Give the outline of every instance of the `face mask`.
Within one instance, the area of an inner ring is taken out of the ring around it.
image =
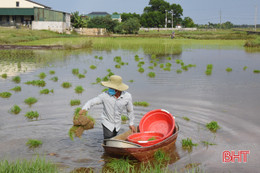
[[[116,93],[115,89],[109,88],[108,93],[110,94],[108,95],[114,96]]]

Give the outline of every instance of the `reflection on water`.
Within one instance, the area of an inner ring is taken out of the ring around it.
[[[254,69],[260,69],[259,53],[248,53],[243,50],[233,49],[229,50],[217,49],[210,50],[204,49],[195,49],[185,50],[180,54],[168,56],[160,56],[156,61],[158,65],[152,69],[148,68],[152,65],[150,56],[140,50],[136,52],[119,49],[118,50],[85,52],[49,51],[31,51],[24,53],[26,57],[21,59],[13,57],[13,62],[1,55],[1,74],[10,69],[14,68],[14,75],[20,74],[22,91],[17,93],[10,91],[13,95],[8,99],[0,98],[1,109],[0,124],[0,158],[11,160],[19,158],[31,158],[36,152],[52,160],[66,166],[68,170],[83,167],[101,168],[109,157],[105,155],[101,145],[103,140],[101,121],[102,106],[96,106],[88,112],[96,121],[95,128],[84,132],[81,139],[70,140],[68,132],[72,124],[74,107],[70,106],[70,99],[81,99],[81,107],[88,100],[101,93],[104,88],[99,84],[93,84],[97,77],[101,78],[107,75],[107,69],[111,69],[113,73],[121,75],[125,83],[129,84],[129,91],[133,97],[133,101],[145,101],[149,103],[150,107],[134,107],[136,117],[135,124],[137,125],[144,114],[151,110],[161,108],[168,110],[175,116],[181,130],[176,143],[176,148],[171,154],[178,159],[170,165],[170,169],[181,168],[193,163],[199,163],[210,172],[222,172],[227,170],[237,172],[242,168],[247,172],[256,172],[260,169],[258,164],[260,131],[259,123],[260,75],[252,73]],[[250,157],[247,164],[223,164],[221,159],[223,150],[245,150],[250,150]],[[27,81],[39,79],[37,75],[42,72],[48,74],[46,78],[46,88],[54,90],[54,94],[42,95],[38,92],[44,88],[23,84]],[[8,91],[16,85],[9,78],[5,79],[0,78],[0,92]],[[199,144],[190,152],[182,149],[181,139],[192,138],[192,142]],[[185,64],[197,64],[192,68],[177,75],[176,70],[181,68],[180,64],[175,64],[175,59],[182,59]],[[27,148],[26,143],[29,138],[41,140],[44,144],[33,151]],[[214,134],[205,128],[205,124],[213,120],[217,121],[221,128]],[[30,110],[39,112],[40,116],[38,121],[29,121],[23,116]],[[139,73],[137,63],[134,58],[136,54],[145,62],[143,66],[145,72]],[[121,56],[123,62],[129,62],[119,68],[115,68],[114,56]],[[38,99],[37,103],[30,107],[23,102],[27,97],[34,97]],[[87,71],[85,78],[80,79],[72,74],[72,68],[78,68],[81,74]],[[17,115],[10,114],[9,110],[15,103],[23,110]],[[210,77],[204,74],[207,64],[213,64],[214,68]],[[171,71],[164,71],[158,64],[172,63]],[[56,83],[50,80],[53,76],[49,74],[49,70],[54,70],[59,79]],[[80,85],[86,90],[81,94],[75,93],[74,88]],[[66,89],[60,87],[63,82],[71,82],[73,87]],[[213,146],[204,146],[201,141],[206,141],[218,144]],[[151,78],[146,75],[151,71],[156,73],[155,78]],[[124,124],[120,132],[128,131],[128,125]],[[224,69],[230,67],[234,70],[229,73]],[[96,59],[95,55],[102,56],[104,60]],[[95,65],[97,69],[91,70],[90,65]],[[183,116],[188,117],[190,121],[183,120]],[[22,72],[19,72],[18,62],[21,62],[20,68]],[[249,69],[242,70],[245,65]],[[23,73],[24,69],[28,73]]]

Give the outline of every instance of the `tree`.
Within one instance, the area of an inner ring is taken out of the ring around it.
[[[141,17],[139,14],[133,13],[122,13],[121,16],[122,22],[124,22],[131,18],[137,18],[139,21]]]
[[[193,21],[190,17],[185,17],[182,22],[182,25],[185,27],[194,27],[195,25]]]
[[[82,28],[87,26],[87,23],[86,18],[85,20],[81,14],[80,16],[78,11],[77,11],[73,13],[72,12],[71,22],[73,27],[78,28]]]
[[[222,27],[224,29],[230,29],[234,27],[234,25],[229,21],[228,21],[224,23],[223,22]]]
[[[139,30],[141,25],[140,24],[138,19],[136,18],[131,18],[126,21],[122,23],[122,29],[125,33],[129,34],[138,33]]]
[[[114,32],[114,28],[115,28],[117,24],[118,26],[118,21],[114,20],[113,21],[110,15],[108,15],[104,17],[95,17],[89,20],[87,26],[89,28],[105,28],[110,32]]]
[[[150,0],[149,2],[149,6],[148,6],[144,8],[144,12],[141,17],[141,22],[142,26],[149,27],[161,27],[165,25],[165,16],[167,12],[167,18],[170,19],[171,19],[172,16],[171,11],[173,14],[173,22],[174,26],[177,24],[181,23],[182,19],[181,18],[183,11],[182,7],[180,5],[176,4],[171,4],[163,0]],[[155,22],[153,22],[150,20],[154,17],[156,17]],[[154,16],[155,12],[156,12],[157,15],[159,15],[158,17]]]

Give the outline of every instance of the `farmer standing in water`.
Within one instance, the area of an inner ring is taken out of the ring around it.
[[[124,109],[126,107],[127,115],[129,118],[129,127],[133,133],[137,131],[136,130],[134,124],[134,114],[133,110],[132,97],[130,93],[129,93],[125,91],[129,88],[128,85],[124,84],[121,77],[117,75],[111,75],[109,81],[105,81],[101,82],[102,85],[109,88],[108,91],[106,91],[86,102],[79,114],[85,113],[87,111],[94,105],[103,104],[103,111],[101,116],[102,118],[102,122],[104,139],[112,138],[112,137],[116,136],[121,126],[121,116]]]

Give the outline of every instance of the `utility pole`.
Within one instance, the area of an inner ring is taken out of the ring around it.
[[[221,27],[221,23],[222,25],[221,20],[221,16],[222,18],[221,13],[221,8],[220,10],[220,29]]]
[[[256,32],[257,19],[257,6],[256,4],[255,11],[255,30]]]
[[[165,10],[165,28],[167,28],[167,10]]]
[[[173,28],[173,9],[171,10],[172,16],[172,30]]]

